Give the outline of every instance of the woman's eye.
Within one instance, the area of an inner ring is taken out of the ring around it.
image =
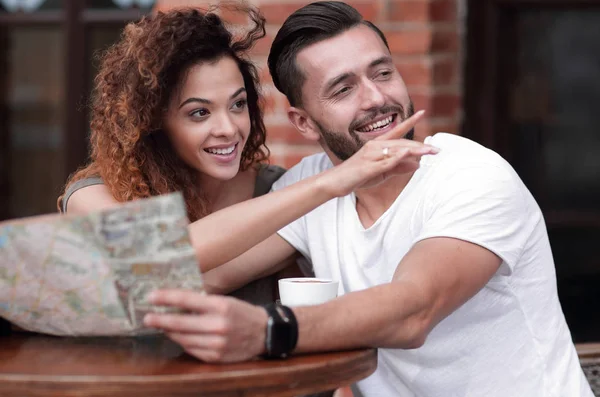
[[[207,109],[201,108],[203,109],[197,109],[190,113],[190,116],[195,117],[204,117],[208,115],[209,113]]]
[[[235,102],[232,107],[234,109],[241,109],[245,108],[247,104],[247,100],[246,99],[242,99]]]

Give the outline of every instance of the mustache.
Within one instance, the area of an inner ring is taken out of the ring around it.
[[[366,115],[362,116],[358,119],[355,120],[350,124],[349,129],[351,132],[366,124],[368,124],[372,121],[378,116],[390,113],[398,113],[402,120],[406,116],[404,107],[401,105],[389,105],[380,108],[369,111]]]

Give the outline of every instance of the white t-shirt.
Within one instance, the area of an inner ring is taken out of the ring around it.
[[[439,155],[422,157],[419,168],[390,208],[368,230],[363,227],[355,210],[355,194],[331,200],[281,230],[279,234],[312,262],[316,276],[340,280],[340,295],[390,282],[398,264],[411,247],[420,240],[433,237],[451,237],[475,243],[493,252],[503,260],[501,267],[482,290],[442,321],[432,330],[423,346],[413,350],[379,349],[377,371],[356,385],[365,397],[442,397],[572,397],[594,397],[582,370],[558,299],[554,263],[542,214],[534,199],[510,165],[497,154],[470,140],[450,134],[438,133],[425,141],[441,149]],[[305,158],[272,186],[275,191],[333,166],[324,153]]]

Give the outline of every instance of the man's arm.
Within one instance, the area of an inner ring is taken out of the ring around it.
[[[350,293],[322,305],[294,308],[299,326],[299,339],[296,351],[301,352],[350,348],[366,346],[402,348],[414,348],[422,345],[433,327],[480,291],[496,273],[509,275],[516,264],[531,230],[532,218],[539,216],[539,211],[528,203],[521,191],[519,179],[499,161],[490,165],[468,163],[458,172],[453,168],[442,168],[438,180],[440,185],[430,199],[433,204],[426,215],[426,221],[410,250],[396,267],[394,275],[389,283]],[[147,324],[166,330],[170,336],[192,354],[204,360],[223,361],[246,359],[263,352],[267,317],[265,311],[260,308],[237,301],[213,298],[206,299],[185,291],[163,291],[155,295],[156,303],[186,308],[198,314],[194,316],[149,316]],[[218,337],[210,342],[206,337],[207,332],[212,338],[211,326],[219,329]],[[251,313],[249,321],[245,323],[241,313]]]
[[[437,323],[477,293],[498,270],[501,259],[486,249],[468,242],[451,238],[436,237],[424,240],[416,244],[398,266],[392,282],[361,291],[349,293],[325,304],[293,309],[299,325],[299,340],[295,352],[309,352],[364,347],[417,348],[423,344],[427,335]],[[147,326],[163,329],[171,339],[182,345],[187,352],[203,360],[211,362],[228,362],[245,360],[264,353],[267,315],[264,309],[229,297],[213,296],[203,297],[194,291],[172,290],[155,292],[151,298],[153,304],[173,306],[192,311],[195,315],[149,314],[144,321]]]
[[[350,348],[362,346],[396,348],[413,348],[420,347],[434,326],[481,290],[498,269],[502,260],[484,247],[453,238],[435,237],[418,242],[407,254],[396,269],[392,282],[343,296],[320,306],[294,309],[299,325],[299,339],[296,351],[301,352]]]

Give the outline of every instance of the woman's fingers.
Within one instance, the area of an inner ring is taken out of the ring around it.
[[[439,153],[439,149],[433,146],[424,144],[420,142],[401,139],[395,139],[397,140],[379,141],[372,140],[366,143],[363,148],[364,154],[363,159],[366,161],[372,161],[383,160],[387,158],[401,156],[401,157],[420,156]]]
[[[382,154],[385,158],[386,155],[390,157],[393,156],[397,158],[406,158],[411,157],[420,159],[421,156],[431,154],[437,154],[440,150],[437,148],[429,145],[425,145],[415,146],[409,147],[404,145],[391,143],[389,146],[385,146],[382,150]]]
[[[383,140],[398,139],[404,137],[410,130],[414,128],[417,123],[424,117],[425,111],[421,110],[399,124],[392,130],[374,139],[375,140]]]

